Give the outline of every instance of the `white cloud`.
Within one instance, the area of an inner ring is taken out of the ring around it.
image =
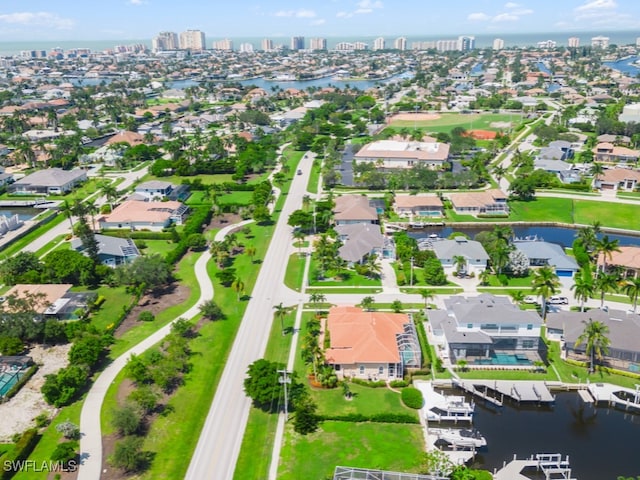
[[[275,13],[274,16],[279,17],[286,17],[307,18],[313,18],[317,16],[316,12],[312,10],[301,9],[299,10],[282,10]]]
[[[379,0],[361,0],[357,2],[358,9],[349,12],[345,11],[340,11],[336,13],[336,18],[350,18],[355,15],[370,14],[375,10],[383,8],[383,2]]]
[[[493,22],[510,22],[517,21],[521,18],[519,16],[509,13],[503,13],[495,16],[490,20]]]
[[[504,8],[511,9],[520,7],[522,5],[513,2],[509,2],[504,5]]]
[[[64,18],[54,13],[46,12],[14,12],[16,13],[0,14],[0,23],[12,24],[52,28],[60,30],[70,30],[74,25],[74,21],[68,18]]]
[[[467,16],[467,20],[472,21],[486,21],[490,19],[491,18],[490,16],[486,14],[481,12],[476,12],[478,13],[472,13]]]
[[[615,0],[591,0],[576,8],[575,9],[576,12],[584,12],[596,10],[596,11],[601,10],[607,10],[614,9],[618,6]]]

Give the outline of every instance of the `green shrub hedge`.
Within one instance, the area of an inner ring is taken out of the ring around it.
[[[18,471],[12,468],[20,466],[15,462],[26,460],[37,444],[40,438],[37,429],[33,428],[23,433],[16,443],[14,449],[3,458],[3,467],[0,473],[0,480],[4,480],[12,478]]]
[[[367,422],[380,423],[393,423],[416,424],[420,423],[418,418],[416,416],[409,414],[383,413],[371,415],[365,415],[357,413],[350,413],[352,414],[340,415],[320,415],[321,420],[325,420],[359,423]]]
[[[422,408],[424,401],[421,391],[413,387],[407,387],[402,390],[401,395],[402,402],[409,408],[418,409]]]
[[[376,381],[372,381],[364,380],[357,378],[352,378],[351,382],[356,384],[373,388],[377,388],[386,387],[386,382],[382,381],[383,380]]]

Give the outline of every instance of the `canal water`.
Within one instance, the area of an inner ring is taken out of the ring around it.
[[[515,226],[513,229],[515,236],[519,238],[536,237],[540,240],[558,244],[565,247],[571,247],[579,230],[570,228],[531,226],[525,227]],[[467,234],[470,238],[474,238],[476,234],[482,231],[492,231],[494,226],[490,225],[483,227],[463,228],[454,226],[436,227],[429,227],[419,230],[409,231],[408,234],[412,237],[417,239],[429,237],[429,235],[436,234],[442,238],[446,238],[455,231]],[[620,245],[631,245],[640,246],[640,236],[636,236],[606,233],[610,239],[617,239]]]
[[[43,211],[39,209],[29,208],[18,208],[0,208],[0,215],[3,215],[9,218],[18,213],[19,220],[26,221],[31,219]]]
[[[518,408],[509,404],[499,409],[477,404],[473,424],[487,440],[487,446],[478,452],[474,466],[492,471],[501,468],[504,461],[512,460],[515,453],[521,460],[537,453],[561,453],[569,456],[573,477],[579,480],[615,480],[620,476],[628,477],[640,475],[640,457],[638,449],[640,434],[640,415],[602,406],[586,405],[576,393],[557,393],[555,405],[548,407],[529,406]]]

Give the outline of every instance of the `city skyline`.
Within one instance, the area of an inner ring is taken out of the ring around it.
[[[274,0],[267,2],[241,0],[237,2],[205,4],[189,1],[178,4],[164,0],[114,0],[104,12],[95,12],[95,4],[64,0],[49,2],[35,0],[26,5],[22,0],[6,0],[0,12],[0,42],[20,41],[115,40],[130,38],[151,38],[161,31],[203,30],[208,39],[244,36],[285,37],[289,36],[328,37],[367,35],[385,36],[420,35],[430,36],[487,35],[544,32],[570,32],[590,30],[615,31],[640,29],[640,3],[629,0],[567,0],[560,3],[548,0],[511,2],[488,0],[473,2],[458,0],[442,3],[406,0],[331,0],[322,4],[308,1]]]

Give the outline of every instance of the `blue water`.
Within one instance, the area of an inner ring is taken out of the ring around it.
[[[523,356],[515,354],[496,353],[489,358],[477,359],[473,363],[480,365],[531,365],[531,361],[527,358]]]
[[[545,62],[537,62],[537,66],[538,70],[544,73],[551,75],[552,73],[546,66],[544,63]]]
[[[621,59],[617,61],[613,62],[604,62],[604,65],[611,68],[619,71],[634,77],[640,72],[640,69],[631,63],[637,61],[640,57],[634,56],[625,59]]]
[[[486,438],[488,445],[480,451],[476,459],[476,466],[492,471],[512,459],[515,453],[521,459],[537,453],[561,453],[569,456],[572,469],[572,477],[581,480],[614,480],[619,476],[631,476],[640,475],[640,458],[637,452],[638,439],[640,435],[640,415],[603,407],[586,406],[576,393],[553,393],[557,396],[554,407],[525,406],[518,407],[507,404],[501,409],[489,408],[478,400],[473,422],[475,427]]]
[[[0,208],[0,215],[4,215],[8,218],[16,214],[18,215],[19,219],[23,221],[30,220],[41,212],[41,210],[30,208]]]
[[[9,371],[0,374],[0,398],[4,396],[23,376],[27,369],[13,369]]]
[[[576,229],[556,227],[542,227],[533,226],[529,227],[512,227],[516,237],[522,238],[530,236],[536,236],[540,239],[566,247],[571,247],[576,237],[578,230]],[[455,231],[464,233],[468,235],[472,238],[481,231],[490,231],[494,228],[492,226],[468,228],[457,227],[455,226],[437,227],[427,227],[418,231],[409,232],[409,235],[417,239],[422,238],[426,238],[431,234],[437,234],[441,237],[446,238]],[[617,239],[620,245],[627,245],[640,246],[640,236],[636,236],[616,234],[607,234],[610,239]]]

